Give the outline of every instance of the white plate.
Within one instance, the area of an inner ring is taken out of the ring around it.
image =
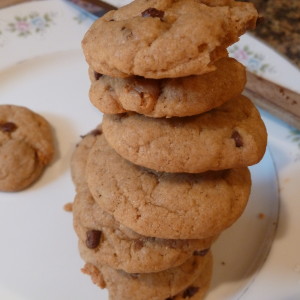
[[[72,299],[108,299],[107,292],[101,290],[92,284],[89,277],[81,274],[80,269],[83,265],[77,250],[77,239],[72,227],[72,215],[63,210],[63,205],[73,200],[74,188],[70,178],[69,162],[72,152],[81,135],[86,133],[101,121],[102,116],[88,101],[89,83],[86,64],[80,48],[80,40],[92,21],[83,14],[61,1],[43,1],[24,4],[0,10],[0,104],[10,104],[23,105],[43,115],[53,126],[57,142],[58,152],[57,158],[37,183],[22,192],[14,193],[0,193],[0,235],[2,239],[0,254],[0,299],[54,299],[59,300]],[[300,133],[262,111],[269,133],[269,149],[261,163],[251,168],[253,183],[252,193],[245,213],[232,227],[224,232],[213,248],[215,261],[213,282],[207,299],[300,299],[300,250],[299,235],[300,221],[297,215],[300,207],[299,190],[296,179],[300,177],[299,165],[300,153],[298,146]],[[265,65],[260,72],[267,77],[271,75],[282,83],[278,71],[285,67],[285,78],[298,71],[264,45],[248,35],[231,51],[252,68]],[[279,200],[277,175],[281,192],[280,220],[278,224]],[[252,47],[245,48],[249,42]],[[296,88],[300,85],[294,81]]]

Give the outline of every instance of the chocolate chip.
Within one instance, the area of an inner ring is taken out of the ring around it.
[[[138,273],[130,273],[129,276],[133,279],[138,279],[138,278],[140,274]]]
[[[8,122],[0,124],[0,130],[3,132],[7,132],[9,133],[15,131],[17,128],[16,124],[12,122]]]
[[[186,289],[183,293],[183,295],[182,295],[184,299],[186,298],[190,298],[196,294],[198,292],[199,288],[199,287],[190,286],[190,287]]]
[[[122,31],[125,38],[128,39],[132,38],[133,37],[133,33],[131,29],[125,26],[124,25],[121,29],[121,31]]]
[[[141,107],[142,107],[147,110],[147,112],[152,110],[159,97],[161,93],[161,88],[157,81],[150,79],[146,79],[137,77],[133,80],[132,80],[131,84],[126,87],[127,91],[135,93],[138,93],[141,103]]]
[[[84,135],[80,135],[81,138],[84,138],[90,135],[97,136],[102,134],[102,131],[99,129],[95,129],[93,130],[88,133]]]
[[[99,129],[95,129],[93,130],[89,133],[90,135],[97,136],[102,134],[102,131]]]
[[[243,144],[244,146],[242,137],[239,133],[239,132],[235,130],[232,134],[231,137],[232,138],[234,139],[236,147],[238,147],[238,148],[243,146]]]
[[[134,243],[134,250],[139,250],[143,248],[144,244],[145,243],[141,240],[135,240]]]
[[[208,247],[207,249],[199,250],[194,251],[193,254],[195,256],[204,256],[208,253],[210,249]]]
[[[101,76],[102,78],[102,74],[95,71],[94,72],[94,76],[95,80],[99,80],[100,78]]]
[[[150,17],[154,18],[157,17],[161,19],[164,17],[164,11],[158,10],[155,8],[149,8],[147,9],[141,13],[142,17]]]
[[[86,246],[90,249],[94,249],[99,245],[102,232],[98,230],[90,230],[86,232]]]
[[[174,300],[175,299],[175,295],[174,297],[169,297],[164,300]]]

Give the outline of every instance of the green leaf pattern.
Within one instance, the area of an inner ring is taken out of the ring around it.
[[[290,128],[290,133],[288,137],[291,141],[292,142],[297,144],[299,149],[300,149],[300,130],[298,129],[292,128],[291,130]]]

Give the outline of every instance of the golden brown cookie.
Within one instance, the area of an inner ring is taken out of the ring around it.
[[[112,300],[159,300],[172,299],[176,296],[180,299],[184,294],[186,298],[190,295],[196,295],[196,290],[200,293],[202,284],[205,293],[209,285],[212,273],[212,255],[209,251],[207,255],[201,258],[192,258],[180,266],[160,272],[139,274],[129,274],[122,271],[116,270],[106,266],[86,264],[82,270],[86,274],[90,275],[94,283],[102,288],[106,287],[109,291],[109,298]]]
[[[76,190],[79,191],[88,190],[87,184],[85,178],[85,171],[87,160],[88,155],[92,147],[96,140],[97,136],[102,134],[101,124],[96,127],[96,128],[85,135],[81,137],[81,141],[77,144],[72,154],[71,161],[71,174],[72,180],[75,185]]]
[[[114,77],[128,77],[134,75],[142,76],[148,78],[170,78],[204,74],[215,69],[214,62],[227,55],[226,47],[238,41],[239,36],[247,30],[255,27],[258,14],[252,3],[237,2],[230,0],[207,1],[185,0],[137,0],[119,9],[109,12],[94,22],[82,40],[82,46],[87,62],[96,72]]]
[[[208,170],[220,170],[230,168],[236,168],[248,166],[258,163],[264,155],[267,142],[267,134],[265,126],[258,111],[249,99],[243,96],[239,96],[235,99],[227,102],[221,106],[203,114],[195,116],[182,118],[156,119],[136,114],[104,115],[102,126],[103,132],[108,142],[121,156],[138,165],[164,172],[182,172],[193,173],[204,172]]]
[[[50,163],[53,157],[54,151],[54,144],[52,130],[49,123],[40,115],[25,107],[13,105],[0,105],[0,190],[9,192],[22,190],[37,180],[42,173],[46,165]]]
[[[104,211],[96,204],[89,191],[86,190],[78,193],[75,198],[73,206],[74,228],[79,238],[79,250],[82,258],[87,262],[97,265],[107,265],[116,269],[120,269],[130,273],[142,273],[157,272],[183,264],[187,260],[192,256],[202,256],[206,254],[215,238],[211,238],[200,240],[169,240],[146,237],[138,234],[116,221],[114,217]]]
[[[89,94],[92,104],[104,113],[111,114],[115,114],[133,111],[138,113],[157,118],[161,117],[188,116],[199,114],[210,110],[221,105],[227,101],[237,96],[243,91],[246,81],[246,75],[244,66],[232,58],[225,58],[216,62],[216,70],[203,75],[177,78],[156,80],[139,77],[124,78],[124,79],[101,75],[90,70],[91,85]]]
[[[95,200],[102,209],[114,216],[117,221],[142,235],[167,239],[198,239],[216,236],[223,230],[233,224],[243,211],[247,203],[250,191],[251,181],[249,170],[246,168],[217,171],[198,174],[174,173],[160,173],[135,165],[124,159],[109,146],[103,135],[99,135],[89,155],[86,170],[86,175],[89,188]]]

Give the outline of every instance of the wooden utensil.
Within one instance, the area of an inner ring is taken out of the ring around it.
[[[247,71],[247,83],[245,88],[244,93],[247,96],[257,105],[262,108],[291,125],[300,130],[300,94],[293,91],[287,88],[270,81],[255,74]]]

